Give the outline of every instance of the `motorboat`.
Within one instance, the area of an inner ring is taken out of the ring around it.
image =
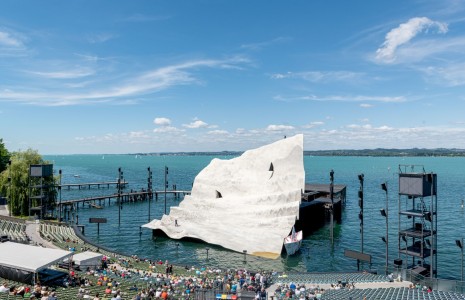
[[[300,248],[302,244],[302,240],[303,234],[302,230],[301,230],[296,233],[293,225],[292,230],[292,231],[290,235],[284,239],[284,246],[288,255],[294,255]]]

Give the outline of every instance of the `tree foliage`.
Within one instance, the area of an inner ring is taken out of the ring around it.
[[[0,173],[4,171],[7,167],[8,162],[10,158],[10,154],[6,148],[4,144],[3,139],[0,138]]]
[[[29,149],[25,151],[14,152],[11,157],[11,164],[0,175],[0,192],[3,194],[8,196],[9,201],[9,205],[12,215],[19,216],[25,216],[29,215],[29,206],[34,207],[41,205],[48,210],[55,208],[56,198],[56,193],[55,189],[56,179],[52,176],[48,178],[44,178],[43,186],[49,187],[42,190],[44,198],[41,204],[40,199],[34,199],[29,204],[29,192],[33,195],[40,195],[40,189],[36,187],[30,188],[29,168],[31,164],[45,164],[47,163],[36,150]],[[11,176],[11,188],[8,182],[8,177]]]

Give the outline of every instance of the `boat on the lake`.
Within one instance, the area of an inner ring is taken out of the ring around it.
[[[303,234],[301,229],[297,234],[295,231],[295,229],[293,225],[292,230],[292,231],[290,235],[284,239],[284,246],[288,255],[292,255],[296,253],[300,248],[302,243],[302,238]]]

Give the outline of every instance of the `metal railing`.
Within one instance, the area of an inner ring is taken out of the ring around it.
[[[447,279],[435,278],[426,277],[411,270],[412,269],[399,268],[395,268],[391,267],[393,268],[389,268],[388,273],[392,273],[395,281],[400,273],[402,281],[407,281],[411,282],[416,285],[418,284],[422,287],[430,287],[434,290],[437,290],[447,292],[452,292],[464,294],[465,292],[465,281]],[[385,268],[377,269],[379,275],[385,273]]]

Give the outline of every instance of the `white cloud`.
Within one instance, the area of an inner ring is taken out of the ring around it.
[[[341,81],[350,82],[361,79],[364,74],[355,72],[343,71],[325,71],[327,72],[319,71],[309,71],[305,72],[289,72],[281,74],[281,73],[272,74],[271,77],[273,79],[283,79],[288,78],[295,79],[299,79],[311,82],[328,82]]]
[[[175,127],[169,126],[162,126],[164,127],[160,127],[153,130],[154,133],[171,133],[184,132],[184,130],[183,129],[179,129]]]
[[[324,125],[325,123],[321,121],[314,121],[316,122],[312,122],[306,125],[302,126],[302,128],[310,129],[313,128]]]
[[[366,103],[362,103],[361,102],[360,107],[365,108],[370,108],[374,106],[371,104]]]
[[[365,101],[380,102],[394,102],[392,103],[407,102],[406,98],[403,96],[392,96],[394,97],[386,96],[377,96],[355,95],[356,96],[336,95],[322,96],[312,95],[293,97],[287,97],[278,95],[273,98],[279,101],[329,101],[352,102],[361,102]]]
[[[147,135],[146,131],[133,131],[129,132],[128,136],[131,138],[149,138],[149,135]]]
[[[88,42],[94,44],[99,43],[103,43],[109,40],[113,39],[117,37],[115,34],[109,33],[97,33],[88,36],[87,39]]]
[[[208,123],[205,122],[201,120],[196,120],[188,124],[183,124],[184,127],[192,129],[205,128],[209,127]]]
[[[292,126],[288,125],[268,125],[266,129],[266,131],[282,131],[293,130],[296,129]]]
[[[171,120],[168,118],[162,117],[158,117],[156,118],[155,118],[153,122],[154,122],[154,124],[161,126],[167,126],[171,125]]]
[[[458,86],[465,85],[465,63],[455,63],[447,66],[441,67],[429,67],[422,70],[424,73],[438,83],[443,84],[447,86]]]
[[[0,45],[6,46],[9,47],[22,47],[23,45],[23,43],[18,39],[12,36],[11,35],[10,33],[2,31],[0,31]]]
[[[225,130],[211,130],[213,131],[208,131],[207,134],[214,135],[224,135],[229,134],[229,132]]]
[[[111,88],[101,88],[91,89],[90,86],[87,90],[78,93],[64,89],[58,92],[56,86],[44,86],[38,83],[36,87],[30,85],[27,90],[8,90],[4,92],[0,92],[0,101],[15,101],[33,105],[50,106],[80,105],[94,103],[102,103],[123,101],[128,98],[155,93],[175,86],[193,84],[200,82],[191,72],[201,68],[231,69],[234,66],[248,61],[240,56],[222,60],[195,60],[159,68],[137,75],[127,75],[123,81],[115,81],[105,84]],[[97,81],[93,86],[98,86]]]
[[[257,51],[277,43],[283,43],[291,40],[290,38],[286,37],[278,37],[276,38],[268,41],[253,43],[245,44],[241,45],[241,48],[244,49],[252,50]]]
[[[66,79],[79,78],[89,76],[95,74],[95,71],[89,68],[78,68],[74,70],[61,71],[51,72],[37,72],[31,71],[27,73],[29,73],[40,76],[45,78],[58,79]]]
[[[387,63],[393,63],[396,59],[396,54],[397,48],[407,43],[417,35],[423,31],[427,31],[428,29],[433,27],[437,28],[439,33],[446,33],[448,30],[447,24],[445,23],[430,20],[429,18],[423,17],[418,17],[414,18],[411,18],[408,22],[400,24],[398,27],[393,29],[386,35],[385,40],[381,47],[377,49],[375,58],[378,62]]]

